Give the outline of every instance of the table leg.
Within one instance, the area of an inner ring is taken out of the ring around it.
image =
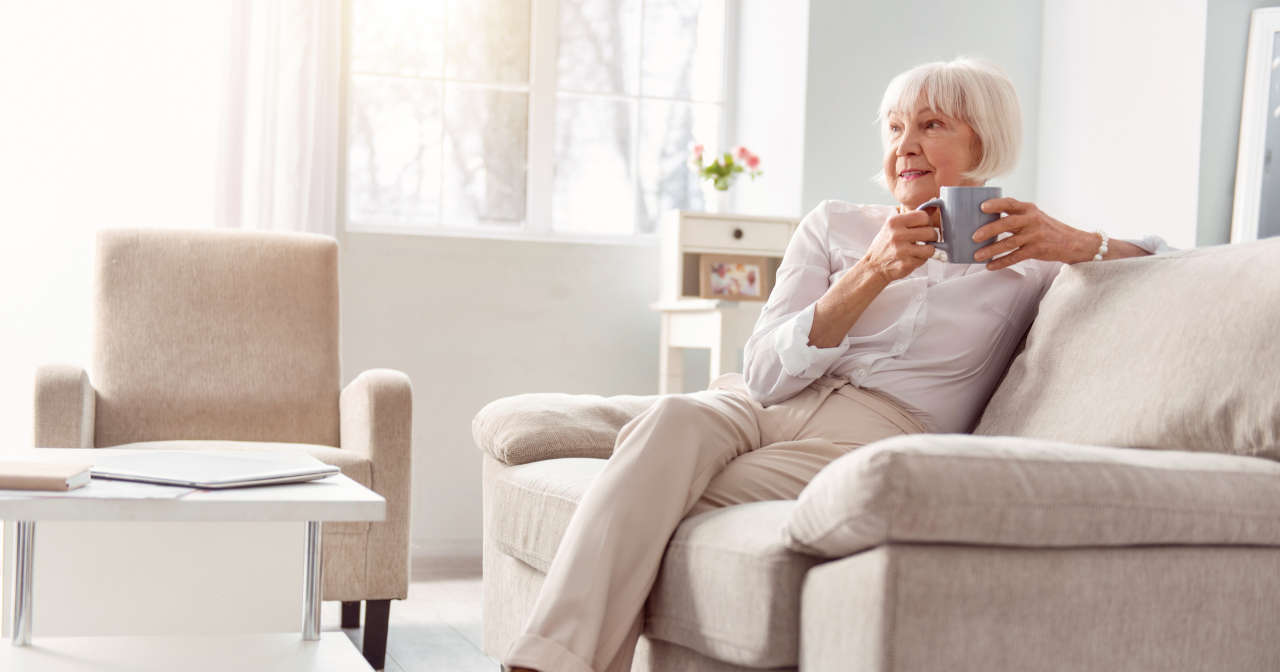
[[[320,640],[322,555],[321,550],[321,523],[317,521],[307,521],[305,557],[303,639],[307,641],[316,641]]]
[[[670,335],[672,327],[670,315],[664,313],[661,318],[659,373],[659,394],[683,393],[683,349],[670,345]]]
[[[717,311],[717,323],[715,331],[711,338],[709,372],[709,383],[727,372],[734,372],[738,370],[737,356],[734,342],[731,337],[732,335],[726,324],[731,318],[727,313],[730,309]]]
[[[31,646],[33,569],[35,521],[17,521],[15,565],[12,589],[11,625],[12,631],[12,644],[16,646]]]

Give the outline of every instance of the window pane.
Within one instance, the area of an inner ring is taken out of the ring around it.
[[[633,215],[635,202],[631,169],[632,102],[560,95],[557,104],[557,129],[552,213],[554,230],[611,234],[631,234],[634,230]]]
[[[352,7],[353,23],[351,66],[352,72],[371,72],[402,75],[439,77],[443,71],[444,17],[444,0],[355,0]]]
[[[348,208],[350,221],[365,226],[428,226],[438,222],[441,154],[440,84],[436,82],[374,76],[353,76],[348,165]]]
[[[530,0],[452,0],[449,5],[446,77],[472,80],[527,83],[529,76],[530,42]]]
[[[702,143],[714,151],[719,134],[720,105],[645,101],[640,106],[639,165],[642,199],[637,205],[636,224],[638,233],[655,233],[660,215],[670,209],[703,209],[699,177],[688,167],[691,143]]]
[[[559,12],[558,89],[636,95],[639,60],[641,0],[560,0]]]
[[[719,102],[722,98],[722,70],[725,12],[723,0],[646,0],[644,15],[643,56],[641,80],[642,95]]]
[[[443,201],[446,226],[463,226],[483,220],[487,224],[509,224],[519,227],[525,216],[527,150],[528,94],[522,93],[470,88],[449,84],[446,90],[445,160]]]

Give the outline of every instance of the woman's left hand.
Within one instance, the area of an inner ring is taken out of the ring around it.
[[[1100,243],[1099,236],[1069,226],[1041,211],[1035,204],[1006,197],[987,200],[980,205],[983,213],[1008,213],[1003,217],[980,227],[975,232],[973,239],[977,243],[992,238],[1005,231],[1014,234],[976,251],[974,255],[975,261],[981,262],[1006,252],[1010,253],[987,264],[987,270],[1000,270],[1026,259],[1036,259],[1074,263],[1092,259]]]

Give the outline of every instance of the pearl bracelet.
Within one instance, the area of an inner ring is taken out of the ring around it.
[[[1109,238],[1106,233],[1100,230],[1095,231],[1101,238],[1101,243],[1098,251],[1092,258],[1093,261],[1101,261],[1108,250],[1108,244]]]

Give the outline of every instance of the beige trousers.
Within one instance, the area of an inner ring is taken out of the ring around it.
[[[925,432],[925,428],[886,395],[851,385],[847,379],[824,376],[790,399],[765,408],[748,395],[740,373],[717,377],[705,391],[665,396],[620,429],[612,456],[582,497],[555,554],[525,630],[502,658],[504,665],[533,668],[542,672],[627,672],[643,625],[643,610],[671,534],[684,518],[715,508],[754,501],[794,499],[817,472],[833,460],[859,446],[899,434]]]

